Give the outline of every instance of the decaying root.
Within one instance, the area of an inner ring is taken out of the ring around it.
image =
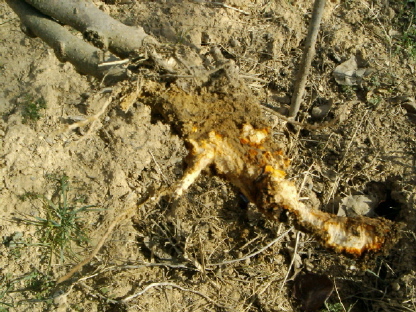
[[[285,179],[285,170],[289,165],[289,160],[283,156],[280,151],[274,152],[267,151],[262,145],[268,137],[268,129],[255,129],[247,123],[242,129],[239,140],[222,136],[213,131],[209,133],[208,138],[199,141],[189,140],[191,147],[190,157],[191,163],[183,178],[179,182],[174,193],[176,197],[181,196],[196,179],[202,171],[209,166],[214,166],[217,173],[223,176],[240,189],[243,194],[252,202],[256,204],[259,210],[271,219],[277,219],[282,211],[287,210],[293,218],[296,225],[313,234],[326,246],[334,249],[338,252],[359,256],[369,252],[385,252],[397,241],[399,225],[389,220],[382,218],[373,219],[361,216],[352,218],[338,216],[318,210],[309,208],[299,201],[297,190],[293,182]]]

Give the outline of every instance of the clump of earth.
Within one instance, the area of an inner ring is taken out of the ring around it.
[[[404,224],[401,240],[386,254],[363,259],[350,258],[326,249],[315,242],[313,237],[291,229],[290,222],[273,222],[264,218],[234,187],[211,172],[206,172],[174,206],[164,199],[139,206],[135,214],[118,225],[99,252],[77,275],[80,279],[70,286],[52,284],[77,263],[88,256],[113,220],[122,212],[154,194],[154,190],[172,185],[183,176],[187,151],[186,144],[174,127],[143,103],[137,102],[126,112],[116,105],[110,105],[106,113],[93,126],[57,135],[69,124],[95,114],[103,103],[99,96],[106,92],[100,81],[80,74],[68,63],[60,63],[51,49],[38,38],[29,38],[20,30],[18,18],[4,2],[0,3],[0,184],[0,311],[299,311],[302,303],[293,298],[294,279],[306,273],[325,275],[337,286],[322,311],[414,311],[416,304],[415,203],[416,97],[415,56],[403,38],[409,29],[409,17],[415,9],[413,2],[328,1],[322,23],[316,53],[298,120],[313,127],[291,126],[269,110],[285,112],[290,102],[295,74],[301,55],[313,1],[260,1],[232,0],[226,7],[202,1],[165,1],[143,2],[130,1],[94,2],[103,10],[127,25],[139,25],[162,42],[190,46],[205,56],[213,45],[220,47],[223,55],[237,64],[248,88],[246,93],[265,109],[247,109],[247,114],[260,114],[271,130],[273,140],[293,162],[287,176],[296,182],[302,198],[307,205],[341,215],[381,216]],[[37,221],[48,218],[48,202],[63,203],[59,182],[63,176],[69,180],[68,204],[75,207],[94,205],[95,210],[80,212],[78,224],[89,240],[81,243],[69,238],[71,252],[62,257],[51,252]],[[344,84],[333,76],[334,69],[352,59],[358,60],[356,71],[364,68],[366,74],[352,82]],[[27,108],[40,103],[36,115]],[[280,235],[290,229],[288,234],[277,240]]]

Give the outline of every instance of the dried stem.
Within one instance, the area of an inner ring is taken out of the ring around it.
[[[326,0],[315,0],[313,9],[312,18],[310,22],[301,63],[299,66],[299,70],[297,75],[293,94],[291,104],[289,111],[289,117],[294,118],[297,114],[299,110],[301,101],[303,97],[308,74],[310,69],[312,60],[315,53],[315,46],[320,26],[321,20],[324,10]]]
[[[82,261],[76,265],[65,275],[61,277],[57,280],[57,284],[63,283],[69,279],[77,272],[82,269],[83,266],[87,264],[96,256],[108,237],[112,232],[116,225],[121,221],[133,215],[137,208],[138,207],[134,206],[124,211],[114,220],[113,220],[100,240],[90,255]]]
[[[190,292],[196,294],[200,296],[212,304],[218,307],[223,308],[227,308],[216,301],[212,299],[206,295],[198,291],[193,290],[191,289],[185,288],[174,283],[168,282],[161,282],[157,283],[152,283],[147,286],[141,291],[136,293],[121,300],[124,303],[130,301],[135,298],[143,294],[152,288],[157,287],[172,287],[186,292]]]

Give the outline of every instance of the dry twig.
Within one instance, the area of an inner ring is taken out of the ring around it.
[[[104,234],[94,249],[89,256],[82,261],[76,265],[65,275],[61,277],[57,280],[57,284],[63,283],[69,279],[85,265],[89,263],[98,253],[101,248],[115,227],[123,220],[133,215],[137,208],[138,207],[134,206],[127,209],[123,212],[114,220],[112,222],[109,226]]]
[[[283,289],[284,285],[285,285],[290,273],[296,258],[298,247],[299,243],[300,231],[297,231],[296,235],[295,246],[293,252],[291,261],[284,279],[280,288],[280,293]]]
[[[289,113],[289,117],[294,118],[297,114],[299,110],[301,101],[303,97],[308,74],[310,69],[312,60],[315,53],[315,46],[320,26],[321,19],[324,11],[326,0],[315,0],[313,9],[312,18],[309,25],[309,28],[301,63],[299,66],[299,71],[297,75]]]

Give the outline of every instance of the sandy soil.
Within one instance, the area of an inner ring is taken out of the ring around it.
[[[206,55],[211,45],[219,45],[224,56],[235,61],[245,78],[247,102],[246,116],[239,116],[239,122],[258,120],[270,127],[275,145],[281,147],[293,162],[288,175],[295,181],[308,205],[333,212],[364,214],[357,209],[371,207],[374,213],[404,223],[402,238],[388,254],[363,259],[353,259],[323,248],[310,236],[293,229],[261,252],[257,252],[291,228],[290,222],[276,223],[266,219],[227,182],[209,172],[200,177],[187,194],[173,207],[166,200],[152,201],[139,207],[133,216],[117,226],[100,251],[79,274],[77,282],[55,286],[53,282],[90,253],[110,224],[121,212],[154,195],[154,190],[172,185],[182,177],[187,153],[183,131],[138,100],[126,113],[115,103],[90,127],[68,132],[61,131],[70,123],[95,114],[106,101],[105,90],[97,80],[78,74],[69,63],[62,64],[41,40],[27,37],[19,28],[19,20],[4,2],[0,1],[0,185],[0,311],[300,311],[300,302],[293,297],[294,277],[305,272],[327,275],[337,285],[322,311],[416,311],[416,264],[415,151],[416,95],[415,60],[404,47],[403,38],[414,3],[381,1],[328,1],[305,99],[298,119],[307,124],[319,124],[339,118],[335,124],[317,129],[291,126],[261,106],[281,111],[287,109],[311,11],[312,1],[263,1],[233,0],[225,3],[233,8],[218,7],[203,1],[168,1],[116,1],[114,5],[97,1],[106,12],[128,25],[140,25],[163,42],[191,47]],[[68,206],[96,205],[99,210],[79,213],[77,223],[89,238],[88,242],[76,244],[76,238],[67,238],[72,250],[62,259],[50,251],[40,227],[29,222],[48,217],[50,208],[43,198],[62,204],[57,181],[66,175],[69,181]],[[373,71],[358,86],[341,86],[334,80],[333,69],[356,54],[365,61],[365,66]],[[230,121],[232,108],[223,107],[191,121],[201,127],[212,127]],[[26,106],[42,98],[47,103],[38,120],[29,120]],[[184,116],[192,110],[186,106]]]

